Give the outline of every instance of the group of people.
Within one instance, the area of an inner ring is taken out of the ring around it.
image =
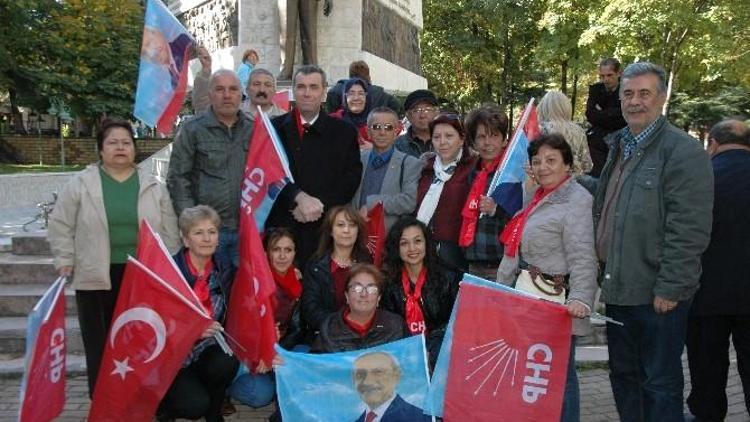
[[[296,105],[288,114],[274,107],[275,77],[258,66],[249,71],[246,90],[236,72],[223,69],[207,74],[208,108],[180,125],[175,140],[165,187],[139,171],[134,162],[136,146],[128,123],[114,120],[102,124],[98,140],[101,161],[87,168],[66,187],[50,220],[49,238],[60,274],[72,275],[86,354],[90,393],[94,388],[127,254],[134,255],[139,220],[145,219],[157,230],[204,307],[216,321],[194,347],[160,406],[159,417],[221,420],[229,398],[256,407],[270,403],[274,395],[273,362],[264,362],[253,372],[222,351],[213,339],[225,318],[227,298],[239,260],[238,229],[241,182],[257,107],[269,113],[287,156],[293,179],[279,194],[265,226],[264,245],[276,287],[274,306],[280,345],[288,350],[325,353],[364,349],[416,334],[425,334],[430,367],[434,367],[463,273],[471,273],[512,286],[535,285],[559,298],[573,319],[573,336],[561,420],[579,421],[579,392],[574,362],[575,338],[587,334],[598,287],[608,315],[625,325],[607,325],[612,387],[619,414],[624,421],[682,420],[683,398],[682,349],[687,340],[693,388],[687,404],[699,420],[721,420],[726,412],[725,386],[729,334],[734,338],[747,402],[750,408],[747,314],[750,297],[745,286],[750,226],[741,216],[750,199],[750,183],[741,171],[750,163],[750,133],[744,123],[733,120],[720,123],[711,132],[708,150],[660,114],[667,95],[664,69],[648,62],[632,63],[621,72],[619,62],[607,58],[599,67],[601,83],[592,87],[586,113],[593,126],[588,133],[571,121],[571,102],[562,92],[548,92],[537,105],[541,135],[530,143],[526,190],[521,211],[507,210],[487,192],[506,150],[509,142],[509,119],[498,106],[482,106],[463,116],[442,110],[434,92],[421,89],[408,94],[403,105],[372,83],[363,61],[351,64],[352,77],[328,90],[326,73],[315,64],[298,67],[292,81]],[[376,266],[368,246],[367,215],[378,203],[383,205],[387,233],[381,264]],[[410,126],[405,131],[399,116],[403,109]],[[252,106],[242,111],[243,94]]]

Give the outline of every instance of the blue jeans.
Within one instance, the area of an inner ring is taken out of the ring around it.
[[[266,406],[273,400],[275,393],[275,381],[272,373],[260,374],[254,374],[250,373],[246,366],[241,364],[233,381],[227,391],[233,399],[243,404],[254,408],[258,408]]]
[[[657,314],[652,305],[622,306],[607,304],[607,315],[623,323],[624,327],[607,323],[607,333],[609,356],[610,380],[618,412],[622,422],[680,422],[684,421],[683,410],[683,391],[684,383],[681,356],[685,342],[690,301],[681,301],[674,310],[665,314]]]
[[[569,357],[568,370],[565,387],[561,417],[561,422],[578,422],[580,419],[580,396],[579,385],[576,371],[575,356],[575,351],[576,337],[571,335],[571,345]]]
[[[239,267],[239,252],[238,245],[239,235],[237,230],[224,227],[221,227],[219,234],[219,243],[215,253],[216,258],[223,262],[232,264],[235,270]]]

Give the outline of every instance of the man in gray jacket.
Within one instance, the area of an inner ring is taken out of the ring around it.
[[[219,213],[222,223],[217,254],[225,259],[230,259],[237,267],[239,258],[237,246],[241,183],[253,124],[240,109],[242,94],[241,84],[235,72],[223,68],[212,75],[209,82],[210,108],[182,124],[179,129],[174,141],[167,178],[167,184],[177,216],[183,209],[201,204],[211,206]]]
[[[622,421],[683,421],[683,376],[681,359],[686,333],[688,311],[701,274],[701,255],[709,243],[712,218],[713,176],[708,156],[699,142],[667,122],[661,113],[666,97],[665,73],[662,67],[646,62],[630,64],[623,72],[620,93],[623,114],[628,126],[608,136],[610,151],[600,179],[593,208],[596,233],[596,249],[602,271],[601,299],[606,305],[608,315],[625,325],[607,325],[610,377],[618,412]]]

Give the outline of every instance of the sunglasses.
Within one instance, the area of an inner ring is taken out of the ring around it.
[[[373,124],[369,125],[369,128],[374,131],[381,131],[379,130],[391,131],[395,129],[395,125],[388,123],[383,124],[375,123],[377,124]]]

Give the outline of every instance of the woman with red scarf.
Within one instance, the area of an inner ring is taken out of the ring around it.
[[[469,176],[471,187],[462,211],[462,221],[458,244],[464,249],[469,265],[469,272],[483,278],[494,279],[503,254],[503,249],[497,238],[510,216],[490,197],[486,196],[488,187],[504,155],[507,144],[508,117],[495,106],[485,106],[470,112],[466,119],[466,126],[469,144],[478,154],[480,158]]]
[[[437,255],[435,244],[426,225],[413,217],[409,216],[397,221],[388,233],[385,245],[383,267],[387,280],[382,302],[382,307],[403,317],[410,335],[425,333],[430,367],[434,367],[457,293],[462,274],[451,271],[442,265]]]
[[[596,290],[597,260],[594,248],[594,233],[592,213],[592,196],[570,176],[573,165],[573,154],[570,146],[560,134],[552,133],[540,136],[531,143],[528,149],[532,177],[538,185],[530,202],[507,223],[501,235],[504,246],[504,254],[497,276],[500,283],[535,286],[538,292],[560,293],[560,299],[565,301],[570,315],[574,317],[569,366],[564,396],[561,421],[579,421],[579,390],[575,366],[575,337],[587,334],[591,330],[588,318],[593,307]]]
[[[384,278],[381,272],[372,264],[355,264],[350,270],[347,277],[345,289],[346,306],[340,311],[330,314],[323,323],[311,350],[314,352],[329,353],[357,350],[372,347],[401,339],[407,335],[403,319],[400,316],[378,307],[384,288]]]
[[[265,232],[264,246],[276,286],[276,291],[274,299],[275,320],[279,331],[279,344],[289,350],[302,341],[299,320],[293,322],[293,317],[300,314],[295,313],[302,293],[302,274],[294,265],[296,250],[293,234],[287,228],[272,228]]]

